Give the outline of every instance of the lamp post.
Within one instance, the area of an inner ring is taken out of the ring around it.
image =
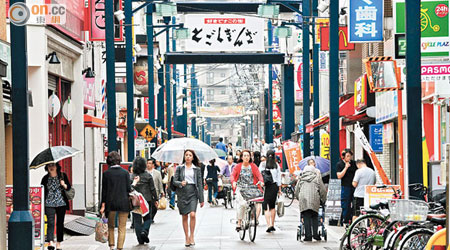
[[[303,140],[303,158],[310,156],[310,134],[306,132],[306,126],[310,121],[310,53],[310,37],[309,24],[308,19],[303,18],[303,49],[302,53],[303,65],[303,77],[302,75],[303,83]],[[304,16],[310,16],[310,0],[305,0],[307,1],[303,1],[302,8]]]
[[[28,109],[28,100],[27,96],[28,90],[28,83],[27,74],[28,70],[27,55],[27,35],[26,26],[18,26],[12,22],[10,23],[11,45],[11,64],[12,82],[13,80],[11,95],[13,101],[12,106],[13,160],[13,203],[14,209],[8,221],[8,245],[10,250],[34,249],[34,220],[29,209],[29,170],[28,166],[29,154]],[[21,3],[25,1],[15,0],[11,0],[10,4]]]
[[[313,45],[313,120],[318,119],[320,114],[319,107],[320,109],[319,100],[320,96],[319,83],[319,44],[316,43],[315,39],[318,34],[316,34],[316,30],[314,25],[312,29]],[[314,155],[319,157],[320,153],[320,130],[315,130],[314,133]],[[313,17],[318,18],[318,0],[312,0],[312,9]]]
[[[127,85],[126,89],[127,97],[127,137],[128,161],[132,162],[135,157],[134,127],[134,99],[133,60],[133,49],[132,18],[133,17],[132,10],[132,0],[125,0],[124,6],[125,12],[125,39],[126,45],[125,49],[126,59],[126,79]]]
[[[106,81],[107,114],[108,130],[108,152],[115,151],[117,150],[117,140],[116,117],[116,95],[115,86],[116,88],[115,79],[115,59],[114,36],[114,5],[113,1],[105,1],[105,32],[106,54],[106,66],[107,70]]]
[[[165,64],[165,77],[166,99],[166,127],[167,129],[168,139],[169,141],[172,137],[172,120],[171,99],[171,87],[170,70],[170,66],[169,64]],[[166,53],[170,52],[170,39],[169,28],[167,28],[166,33]],[[170,16],[164,16],[164,24],[169,25],[171,19]]]
[[[156,130],[155,121],[155,108],[154,77],[154,53],[153,49],[154,45],[153,26],[153,4],[149,4],[146,8],[147,14],[146,12],[147,38],[147,50],[148,58],[147,56],[148,70],[148,102],[149,122],[148,122],[150,126],[155,126]],[[151,142],[156,142],[156,136]],[[154,148],[150,149],[153,153]]]

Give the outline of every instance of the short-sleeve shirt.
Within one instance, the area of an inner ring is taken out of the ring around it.
[[[360,198],[364,198],[365,190],[365,186],[368,185],[374,185],[376,182],[376,178],[375,171],[368,167],[362,167],[355,172],[355,175],[353,181],[357,182],[357,187],[355,188],[354,197]]]
[[[345,175],[344,176],[341,180],[341,186],[347,186],[352,187],[352,183],[355,173],[357,169],[355,161],[351,160],[350,162],[350,166],[347,170]],[[341,172],[344,170],[345,166],[345,164],[343,160],[340,160],[337,164],[337,169],[336,167],[337,172]]]

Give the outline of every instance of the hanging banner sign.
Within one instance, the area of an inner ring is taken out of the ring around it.
[[[321,140],[320,151],[320,155],[321,157],[326,159],[330,159],[330,135],[327,133],[325,132],[321,134]]]
[[[185,16],[184,27],[189,29],[191,34],[190,38],[185,41],[185,51],[198,52],[232,52],[243,51],[264,52],[264,19],[255,17],[236,15],[204,14],[191,14]]]
[[[353,50],[355,49],[355,45],[354,43],[350,43],[348,37],[349,39],[348,33],[348,29],[345,25],[345,27],[339,27],[339,50]],[[320,32],[321,41],[320,45],[320,49],[323,51],[329,51],[330,46],[329,33],[329,27],[321,27]]]
[[[207,117],[211,118],[218,117],[216,118],[235,117],[239,117],[244,115],[245,111],[243,106],[230,106],[226,107],[199,107],[199,112],[198,116],[203,117]]]
[[[94,110],[95,108],[95,78],[88,78],[84,77],[83,76],[85,85],[84,90],[84,108]]]
[[[359,77],[355,82],[354,91],[354,104],[355,110],[360,111],[367,107],[367,79],[365,73],[364,75]]]
[[[350,0],[349,5],[349,35],[350,33],[349,41],[354,42],[383,42],[383,24],[384,10],[383,1],[375,0]]]
[[[449,0],[421,0],[420,22],[421,28],[421,52],[423,57],[429,57],[438,56],[440,57],[449,56],[450,45],[449,28]],[[405,8],[405,0],[397,0],[393,3],[394,9],[395,33],[406,33]]]
[[[297,170],[299,170],[299,166],[298,168],[299,163],[302,159],[302,155],[300,145],[301,144],[290,141],[287,141],[283,142],[283,148],[285,156],[286,156],[287,164],[290,173],[292,174]]]
[[[383,124],[373,124],[369,125],[370,144],[374,152],[378,153],[382,153],[383,151]]]

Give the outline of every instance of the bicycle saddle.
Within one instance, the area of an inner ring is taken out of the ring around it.
[[[388,209],[388,203],[384,201],[381,202],[376,204],[370,205],[370,208],[374,210],[384,209]]]
[[[435,223],[439,225],[445,226],[446,224],[446,214],[439,214],[437,215],[428,215],[427,218],[430,222]]]

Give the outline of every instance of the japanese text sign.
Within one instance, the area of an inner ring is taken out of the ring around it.
[[[89,0],[89,41],[105,41],[105,27],[106,29],[105,23],[106,19],[105,18],[105,0]],[[114,37],[115,41],[123,41],[123,32],[122,25],[123,21],[118,21],[115,17],[114,19],[115,26],[114,31]],[[122,0],[114,0],[114,12],[122,8]]]
[[[370,144],[374,152],[378,153],[382,153],[383,151],[383,124],[371,124],[369,126]]]
[[[367,107],[367,85],[366,76],[364,73],[364,75],[360,77],[355,81],[354,92],[354,104],[355,110],[360,111],[363,109]]]
[[[388,188],[377,188],[377,186],[371,185],[366,185],[365,188],[364,207],[369,209],[370,205],[372,205],[377,204],[381,202],[385,202],[393,198],[394,192],[394,190],[400,190],[400,186],[398,185],[390,185],[386,187]]]
[[[433,56],[449,56],[450,45],[449,30],[449,0],[422,0],[421,3],[420,17],[421,39],[421,50],[422,56],[428,57]],[[406,33],[405,8],[405,0],[397,0],[394,4],[395,33]]]
[[[95,108],[95,97],[94,99],[95,93],[95,78],[88,78],[84,77],[85,86],[84,91],[84,108],[94,110]]]
[[[355,48],[355,44],[349,42],[348,29],[347,27],[339,27],[339,50],[354,50]],[[320,30],[320,38],[321,36],[320,49],[323,51],[329,51],[330,46],[329,33],[329,27],[321,27]]]
[[[300,144],[293,142],[289,141],[285,141],[284,143],[283,141],[283,147],[287,162],[287,165],[291,174],[295,171],[299,169],[298,164],[299,166],[299,163],[302,159],[302,155],[300,147]]]
[[[350,42],[379,42],[383,41],[383,10],[384,12],[383,3],[385,1],[375,0],[350,0],[349,7],[349,26]]]
[[[186,41],[185,51],[206,52],[214,52],[259,51],[264,51],[264,19],[252,17],[236,15],[196,14],[192,14],[185,17],[184,27],[189,29],[191,36]]]

